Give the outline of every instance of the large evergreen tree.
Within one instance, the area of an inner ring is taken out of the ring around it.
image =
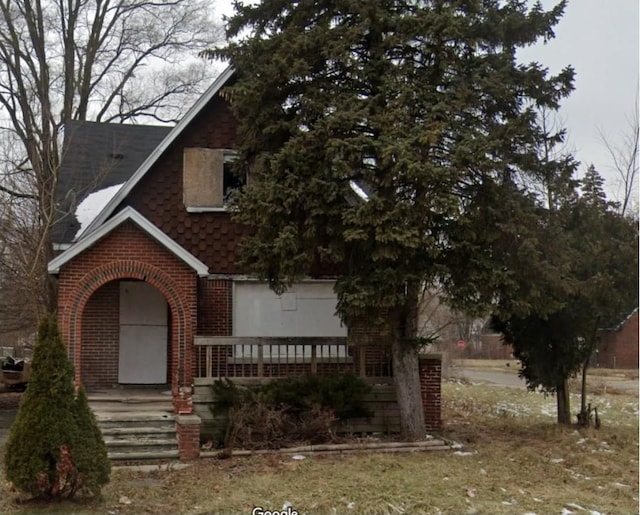
[[[278,290],[309,273],[317,262],[332,264],[340,270],[336,285],[339,313],[348,324],[363,318],[384,326],[390,332],[394,371],[405,438],[421,438],[424,434],[424,419],[419,395],[416,325],[419,291],[424,286],[440,283],[460,302],[470,304],[495,298],[494,287],[509,288],[509,277],[480,246],[485,230],[517,249],[520,243],[519,221],[509,209],[530,213],[530,202],[524,193],[523,175],[537,172],[541,162],[535,147],[543,132],[535,116],[538,108],[555,109],[572,88],[573,71],[569,68],[552,77],[538,63],[518,64],[517,49],[551,37],[565,6],[565,1],[546,13],[538,3],[529,9],[523,1],[379,0],[363,2],[350,0],[264,0],[251,6],[235,2],[236,13],[229,21],[227,35],[232,42],[215,54],[231,61],[237,79],[230,92],[233,108],[240,122],[238,172],[250,174],[247,188],[236,199],[236,219],[256,228],[244,247],[244,263]],[[480,251],[471,261],[459,262],[465,234]],[[459,267],[477,268],[485,280],[468,285]],[[476,218],[489,212],[496,225],[488,226]],[[363,199],[353,189],[364,189]],[[472,224],[481,234],[468,231]]]

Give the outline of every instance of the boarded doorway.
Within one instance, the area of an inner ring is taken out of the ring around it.
[[[168,335],[167,324],[168,314],[167,303],[163,295],[151,285],[142,281],[121,281],[120,286],[120,294],[119,367],[118,382],[122,384],[165,384],[167,380],[167,361]]]

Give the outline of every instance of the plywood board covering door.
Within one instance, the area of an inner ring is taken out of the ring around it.
[[[163,384],[167,382],[167,341],[168,336],[167,323],[167,304],[165,298],[159,291],[149,284],[141,281],[121,281],[120,288],[119,382],[123,384]]]

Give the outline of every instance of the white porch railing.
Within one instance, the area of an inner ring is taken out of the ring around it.
[[[235,377],[282,377],[306,374],[323,375],[348,372],[363,376],[375,376],[388,377],[390,373],[390,364],[385,352],[378,348],[369,348],[362,346],[348,346],[346,338],[299,337],[292,338],[270,337],[225,337],[195,336],[196,354],[196,377],[206,378]]]

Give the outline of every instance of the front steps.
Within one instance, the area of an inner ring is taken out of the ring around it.
[[[179,458],[178,443],[171,396],[154,393],[133,393],[123,392],[89,395],[89,403],[93,411],[107,447],[109,458],[114,461],[173,460]]]

